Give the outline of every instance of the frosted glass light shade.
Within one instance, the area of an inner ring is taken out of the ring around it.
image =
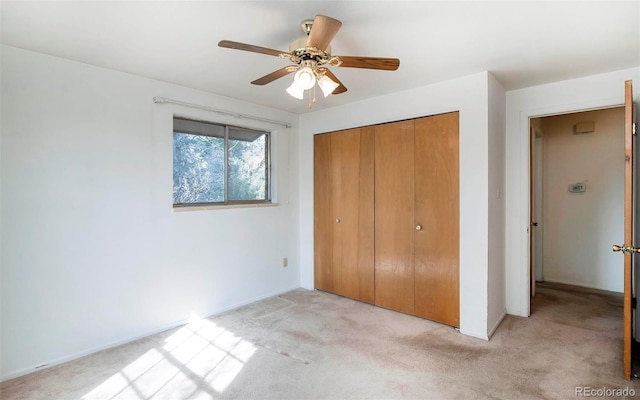
[[[308,67],[304,67],[297,71],[294,77],[294,82],[296,82],[299,87],[305,90],[312,88],[316,84],[316,79],[314,73],[312,69]]]
[[[318,84],[322,90],[323,91],[324,97],[326,97],[332,93],[332,92],[340,85],[325,75],[318,80]]]
[[[294,79],[294,81],[285,91],[293,97],[294,97],[298,99],[303,99],[304,97],[304,89],[298,85],[296,81]]]

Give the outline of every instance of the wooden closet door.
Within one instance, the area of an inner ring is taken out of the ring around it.
[[[414,224],[414,121],[399,122],[375,126],[375,305],[407,313],[414,314],[414,262],[413,258],[415,225]]]
[[[331,135],[327,134],[314,135],[314,272],[315,288],[335,293],[339,284],[339,274],[334,261],[334,209],[332,177],[333,173],[331,159]]]
[[[358,300],[368,303],[373,304],[375,300],[375,267],[374,263],[375,257],[375,184],[374,168],[375,150],[375,131],[373,126],[361,128],[360,143],[359,194],[358,211],[359,224],[358,241]]]
[[[359,128],[331,133],[332,175],[335,226],[334,231],[334,259],[340,270],[340,283],[335,293],[372,304],[374,297],[374,287],[373,242],[374,238],[373,191],[373,138],[371,128]],[[335,249],[340,250],[339,261],[335,255]]]
[[[459,327],[459,112],[455,112],[415,120],[415,219],[422,229],[415,231],[415,315],[454,326]]]
[[[315,288],[369,303],[374,302],[374,163],[374,141],[373,128],[369,127],[335,132],[314,136],[314,225],[314,260]]]

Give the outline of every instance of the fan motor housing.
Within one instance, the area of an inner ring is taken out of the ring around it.
[[[298,50],[302,50],[306,49],[307,45],[307,41],[308,39],[307,37],[303,37],[296,40],[290,43],[289,48],[289,52],[292,53],[297,51]],[[326,50],[325,49],[325,53],[330,54],[331,52],[331,46],[328,46]]]

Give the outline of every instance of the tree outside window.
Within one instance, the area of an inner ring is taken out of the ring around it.
[[[269,202],[269,132],[264,132],[209,123],[178,118],[174,118],[173,149],[173,202],[175,206],[206,204],[260,203]]]

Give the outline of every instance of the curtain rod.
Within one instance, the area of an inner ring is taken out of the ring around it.
[[[220,114],[232,116],[236,118],[243,119],[249,119],[283,126],[290,129],[292,125],[290,123],[281,121],[263,118],[250,115],[246,114],[238,113],[233,112],[200,105],[167,98],[158,96],[153,98],[153,102],[158,104],[163,103],[170,103],[184,106],[194,108],[210,111]]]

